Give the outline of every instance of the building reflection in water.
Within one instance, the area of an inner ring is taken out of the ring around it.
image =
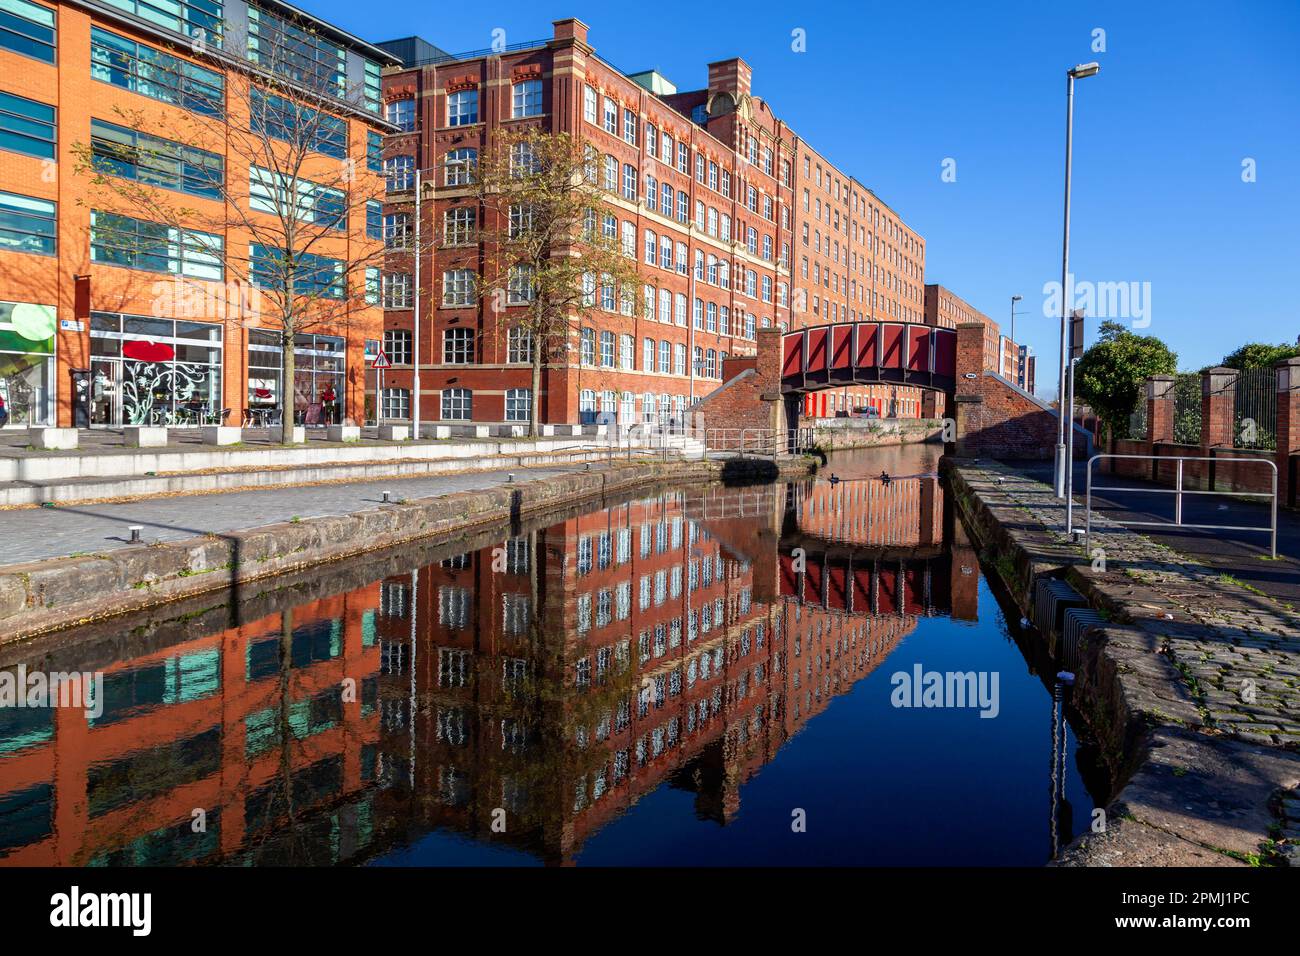
[[[211,624],[226,608],[126,631],[123,625],[10,652],[3,665],[48,670],[103,670],[105,707],[97,719],[73,709],[0,711],[0,862],[11,864],[358,863],[440,828],[513,846],[547,862],[570,862],[587,839],[645,795],[665,784],[694,793],[697,815],[724,823],[739,811],[741,787],[806,723],[878,666],[926,614],[976,618],[978,567],[968,544],[945,547],[943,493],[936,477],[666,492],[548,524],[369,583],[299,601],[300,590],[269,591],[243,607],[261,616],[224,630]]]

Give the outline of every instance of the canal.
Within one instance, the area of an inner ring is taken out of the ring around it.
[[[760,486],[668,488],[482,533],[455,544],[413,546],[0,649],[0,672],[81,673],[99,690],[90,708],[0,707],[0,865],[278,864],[349,865],[706,864],[1040,865],[1086,827],[1108,793],[1085,734],[1079,736],[1059,669],[984,571],[940,480],[933,445],[836,453],[816,480]]]

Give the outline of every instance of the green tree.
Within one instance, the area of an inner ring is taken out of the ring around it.
[[[1264,343],[1247,343],[1225,356],[1221,364],[1226,367],[1242,370],[1262,368],[1271,369],[1279,361],[1300,355],[1300,346],[1282,344],[1272,345]]]
[[[1143,383],[1148,376],[1174,373],[1177,367],[1177,355],[1155,336],[1134,334],[1121,324],[1107,321],[1101,324],[1098,341],[1085,352],[1076,369],[1076,390],[1079,397],[1093,408],[1114,438],[1127,437],[1130,415],[1142,393]]]
[[[570,363],[581,345],[571,341],[585,318],[615,297],[623,315],[633,316],[641,286],[637,271],[636,244],[624,245],[617,235],[604,234],[600,221],[604,200],[618,189],[621,179],[607,175],[602,183],[599,176],[600,156],[593,146],[567,133],[552,133],[537,127],[496,133],[481,153],[473,173],[473,192],[483,219],[477,234],[482,265],[477,291],[498,319],[497,329],[516,336],[531,365],[530,437],[539,433],[543,369]]]

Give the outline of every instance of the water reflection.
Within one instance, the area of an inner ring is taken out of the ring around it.
[[[696,827],[735,823],[749,782],[781,754],[815,755],[817,719],[838,699],[861,704],[874,673],[917,628],[979,621],[981,587],[976,556],[945,509],[942,487],[920,458],[886,484],[837,457],[839,482],[664,492],[475,542],[463,552],[388,556],[261,591],[241,606],[250,619],[223,628],[231,608],[191,605],[146,619],[57,636],[4,657],[5,666],[104,671],[103,714],[91,720],[80,710],[0,709],[0,860],[7,864],[350,863],[492,861],[504,849],[512,861],[572,862],[585,854],[633,859],[683,818],[667,816],[650,795],[688,794]],[[1052,837],[1057,840],[1067,771],[1052,751]],[[847,773],[802,780],[819,791],[858,786]],[[1035,706],[1053,707],[1030,666],[1023,679]],[[1036,835],[1024,841],[1029,863],[1046,858]],[[1041,834],[1047,806],[1020,827]],[[867,840],[856,847],[859,862],[877,861]],[[1001,732],[1042,736],[1027,726]]]

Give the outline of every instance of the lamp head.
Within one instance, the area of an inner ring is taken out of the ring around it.
[[[1089,63],[1077,65],[1068,72],[1071,77],[1078,78],[1090,77],[1096,75],[1099,71],[1100,67],[1099,63],[1094,61]]]

